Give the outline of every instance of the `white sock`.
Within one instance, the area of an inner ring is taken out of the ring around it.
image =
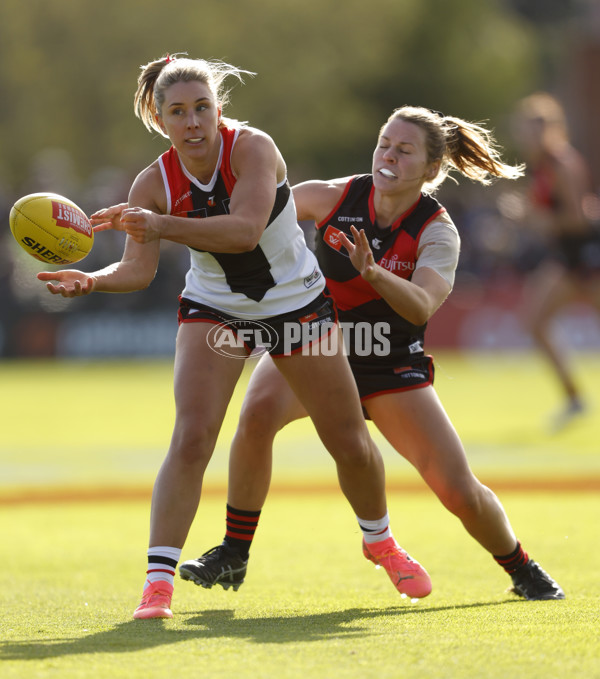
[[[362,532],[365,543],[370,544],[382,541],[393,536],[389,524],[389,516],[387,512],[380,520],[366,520],[356,517]]]
[[[152,582],[161,581],[165,581],[174,587],[174,578],[178,561],[179,561],[182,549],[166,546],[157,546],[148,549],[148,564],[147,577],[144,589]]]

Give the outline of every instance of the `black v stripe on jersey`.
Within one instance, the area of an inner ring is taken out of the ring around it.
[[[209,252],[217,261],[223,270],[227,283],[232,291],[241,293],[257,302],[262,300],[267,291],[276,285],[272,275],[270,263],[259,245],[253,250],[249,252],[233,253]],[[219,176],[210,196],[194,184],[191,184],[191,194],[193,210],[187,213],[191,217],[206,217],[218,214],[227,214],[229,210],[229,197],[223,179]],[[289,200],[290,190],[288,182],[277,189],[275,202],[268,221],[267,228],[283,210]]]

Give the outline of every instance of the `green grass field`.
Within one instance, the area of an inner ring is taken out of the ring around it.
[[[422,485],[411,468],[374,433],[387,463],[390,514],[397,539],[428,568],[435,586],[431,596],[415,604],[399,598],[383,571],[377,571],[360,554],[360,537],[352,512],[335,485],[334,467],[307,421],[292,425],[278,438],[274,482],[253,546],[248,578],[239,592],[203,589],[177,581],[171,621],[133,621],[130,616],[140,596],[145,565],[150,487],[169,441],[172,421],[171,370],[169,363],[3,363],[0,369],[3,426],[0,435],[0,520],[4,573],[0,610],[0,676],[4,678],[157,677],[198,673],[204,676],[307,678],[349,677],[506,678],[600,677],[598,520],[600,516],[600,425],[593,406],[599,395],[600,356],[582,356],[577,367],[591,404],[590,413],[559,434],[548,434],[546,418],[560,404],[555,384],[538,357],[505,355],[465,357],[442,353],[437,358],[436,386],[464,441],[474,470],[497,491],[525,548],[563,585],[568,597],[564,602],[524,602],[505,592],[510,580]],[[183,556],[189,559],[219,542],[223,535],[227,452],[244,388],[243,379],[231,407],[208,474],[205,494]]]

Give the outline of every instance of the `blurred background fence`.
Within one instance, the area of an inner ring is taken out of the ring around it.
[[[148,290],[130,295],[98,295],[69,301],[49,296],[34,274],[46,266],[27,256],[12,239],[7,221],[11,205],[19,196],[36,191],[53,191],[68,196],[88,212],[126,199],[133,177],[167,148],[165,140],[149,134],[133,115],[132,102],[139,66],[166,53],[187,52],[191,57],[220,58],[258,74],[234,89],[227,113],[267,131],[286,157],[291,182],[369,172],[377,131],[393,109],[404,104],[419,104],[492,127],[510,162],[521,160],[511,133],[511,113],[517,99],[539,89],[554,93],[565,103],[574,144],[584,153],[591,167],[596,192],[600,186],[600,3],[596,0],[284,0],[182,0],[174,5],[156,0],[2,0],[0,10],[0,358],[158,356],[172,354],[176,329],[176,301],[189,262],[186,248],[163,242],[159,274]],[[459,186],[448,180],[439,194],[462,234],[462,253],[455,291],[430,324],[429,344],[431,348],[528,348],[530,340],[520,325],[517,311],[524,275],[539,258],[542,244],[504,208],[519,185],[502,181],[484,190],[463,180]],[[568,309],[570,345],[587,349],[600,349],[600,324],[583,303]],[[99,233],[93,251],[80,266],[88,271],[120,259],[122,234]],[[304,224],[309,242],[312,226]]]

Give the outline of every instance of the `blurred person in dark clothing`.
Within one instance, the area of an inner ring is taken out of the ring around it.
[[[559,313],[574,301],[585,300],[600,311],[600,227],[593,219],[598,219],[598,198],[593,194],[589,170],[584,157],[571,143],[564,108],[555,97],[545,92],[536,92],[518,102],[514,119],[516,136],[526,164],[529,184],[523,216],[524,222],[540,234],[544,255],[526,282],[522,317],[536,344],[547,358],[560,383],[566,402],[552,422],[553,429],[557,430],[585,411],[586,405],[565,352],[553,338],[553,322]]]

